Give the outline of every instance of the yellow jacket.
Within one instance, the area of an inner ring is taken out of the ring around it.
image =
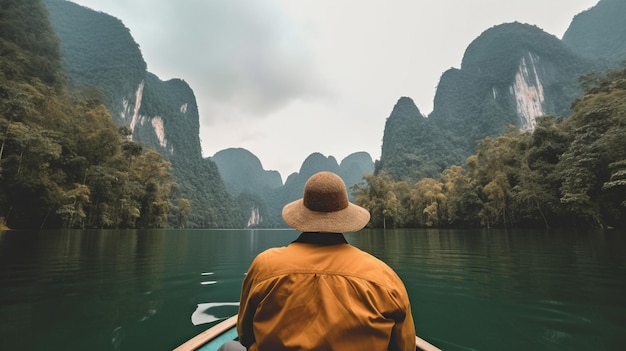
[[[307,350],[415,350],[415,330],[408,296],[403,283],[394,271],[379,259],[348,244],[341,233],[303,233],[298,239],[286,247],[274,248],[264,251],[254,259],[243,282],[239,311],[238,332],[241,343],[251,351]]]

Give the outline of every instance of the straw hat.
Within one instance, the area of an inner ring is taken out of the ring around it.
[[[370,213],[366,209],[349,202],[345,184],[339,176],[330,172],[320,172],[310,177],[305,184],[303,198],[290,203],[284,206],[282,213],[283,218],[290,227],[305,232],[323,232],[336,233],[355,232],[365,227],[370,220]]]

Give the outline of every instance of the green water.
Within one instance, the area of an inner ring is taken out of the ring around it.
[[[114,231],[93,231],[0,232],[0,350],[170,350],[223,318],[236,313],[240,285],[247,267],[255,255],[266,248],[284,245],[296,238],[299,233],[291,230],[202,230]],[[418,335],[446,350],[626,350],[626,235],[615,231],[569,232],[475,230],[471,231],[407,230],[367,230],[346,236],[350,243],[381,258],[396,270],[405,282],[410,296]]]

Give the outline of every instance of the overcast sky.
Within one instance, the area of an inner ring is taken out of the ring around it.
[[[411,97],[424,115],[431,113],[436,87],[443,72],[451,67],[459,68],[465,49],[481,33],[493,26],[514,21],[533,24],[560,39],[575,15],[597,4],[597,0],[287,0],[72,0],[77,3],[119,18],[125,24],[140,47],[149,70],[163,80],[180,77],[192,87],[198,103],[203,156],[208,157],[223,149],[234,147],[245,148],[257,156],[266,170],[278,170],[285,180],[290,173],[297,172],[307,156],[314,152],[335,157],[338,162],[353,152],[366,151],[375,159],[379,159],[385,122],[398,99],[403,96]]]

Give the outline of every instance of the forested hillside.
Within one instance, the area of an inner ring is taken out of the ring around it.
[[[579,54],[589,58],[602,61],[608,65],[613,66],[622,64],[626,58],[626,27],[624,19],[626,15],[626,1],[620,0],[602,0],[595,6],[575,16],[570,26],[563,36],[563,42]]]
[[[396,181],[384,171],[366,177],[367,184],[355,190],[357,203],[369,209],[372,215],[370,227],[568,227],[574,228],[597,227],[626,228],[626,113],[626,69],[610,72],[605,76],[589,75],[582,80],[585,91],[573,104],[571,117],[564,119],[547,116],[539,118],[534,131],[521,131],[517,128],[511,128],[503,135],[481,139],[475,154],[471,155],[463,165],[448,167],[439,177],[422,179],[416,182]]]
[[[73,90],[69,95],[63,73],[58,39],[49,22],[46,8],[41,0],[16,1],[3,1],[0,17],[0,139],[0,220],[12,228],[109,228],[162,227],[168,224],[168,201],[172,186],[169,170],[170,164],[159,155],[128,139],[128,130],[116,126],[103,102],[90,94],[83,95]]]
[[[111,106],[122,103],[114,98],[121,92],[131,92],[124,97],[128,100],[134,99],[132,95],[143,80],[147,66],[141,54],[139,46],[132,38],[129,31],[120,20],[111,16],[93,11],[73,3],[62,0],[44,0],[49,13],[53,28],[61,39],[60,44],[63,65],[66,73],[71,79],[70,83],[82,88],[89,87],[97,87],[98,93],[102,93],[106,105]],[[120,115],[113,115],[114,120],[120,119]],[[65,41],[64,38],[73,38]]]
[[[436,176],[449,165],[454,163],[463,158],[461,149],[458,144],[461,137],[452,136],[453,132],[440,129],[433,121],[423,116],[411,98],[403,97],[398,100],[386,122],[384,131],[381,158],[376,168],[378,172],[385,171],[395,179],[417,179]]]
[[[600,0],[596,6],[576,16],[561,40],[532,25],[516,23],[498,25],[486,30],[467,47],[460,69],[451,69],[443,73],[435,96],[433,113],[424,117],[409,97],[400,98],[386,122],[381,159],[377,164],[375,175],[367,176],[367,186],[356,190],[358,201],[372,211],[372,227],[434,226],[531,227],[569,226],[624,227],[624,146],[623,70],[602,76],[611,69],[623,69],[626,58],[626,2],[619,0]]]
[[[168,204],[173,215],[169,217],[169,225],[175,227],[218,227],[222,228],[241,227],[245,224],[245,217],[239,209],[236,202],[227,191],[215,164],[209,159],[202,158],[199,134],[199,117],[198,108],[193,90],[184,80],[176,79],[162,81],[155,75],[146,71],[146,65],[138,45],[120,20],[109,15],[63,0],[44,0],[50,12],[51,21],[61,40],[62,62],[70,82],[75,89],[101,97],[117,125],[127,127],[129,138],[147,148],[155,150],[171,163],[171,173],[175,184]],[[178,219],[185,217],[184,223]],[[180,197],[187,201],[179,202]]]
[[[436,91],[433,111],[427,118],[421,114],[410,98],[400,98],[385,124],[381,158],[376,170],[386,172],[395,180],[411,179],[415,181],[425,177],[436,177],[448,166],[460,163],[474,152],[478,141],[488,136],[493,137],[502,134],[510,124],[524,130],[533,130],[537,117],[548,114],[564,118],[571,113],[570,104],[582,91],[578,82],[580,76],[599,67],[595,62],[577,55],[557,38],[532,25],[517,23],[509,23],[492,27],[484,32],[469,45],[464,55],[461,69],[450,69],[443,73]]]

